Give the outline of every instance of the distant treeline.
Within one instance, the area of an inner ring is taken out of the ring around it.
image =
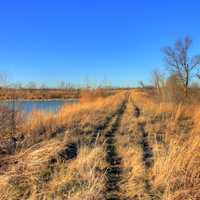
[[[4,100],[17,99],[39,99],[60,99],[75,98],[79,98],[80,93],[80,89],[28,89],[22,88],[24,89],[5,88],[0,88],[0,99]]]
[[[43,89],[29,88],[22,88],[18,89],[14,88],[0,88],[0,100],[4,100],[21,99],[41,100],[44,99],[62,99],[77,98],[81,98],[81,96],[106,96],[111,95],[117,92],[125,89],[120,88],[78,88],[62,89],[48,88]]]

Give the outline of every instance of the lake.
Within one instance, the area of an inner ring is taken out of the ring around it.
[[[14,105],[15,109],[16,110],[20,110],[26,113],[29,113],[34,110],[46,111],[53,112],[57,112],[63,105],[67,104],[71,105],[70,104],[78,103],[80,101],[77,99],[68,99],[64,100],[28,100],[16,100],[14,104],[13,103],[12,101],[0,101],[0,106],[7,107],[12,109]]]

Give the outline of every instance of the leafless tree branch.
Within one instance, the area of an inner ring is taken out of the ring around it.
[[[179,76],[180,82],[181,80],[183,87],[184,85],[186,96],[187,94],[188,88],[191,80],[193,76],[193,70],[199,66],[200,66],[200,55],[195,56],[190,59],[188,55],[189,50],[192,44],[192,39],[188,36],[187,36],[182,40],[177,40],[175,43],[174,47],[165,47],[163,50],[163,52],[165,56],[165,60],[168,66],[168,70],[174,74],[176,74]]]

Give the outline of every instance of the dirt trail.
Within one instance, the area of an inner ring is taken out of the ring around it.
[[[75,158],[77,155],[78,147],[77,143],[71,143],[67,145],[65,149],[63,149],[60,153],[59,151],[59,156],[61,159],[67,161],[65,160],[69,160]]]
[[[143,123],[139,123],[138,125],[142,135],[141,139],[141,143],[143,151],[143,158],[144,164],[147,169],[152,166],[154,161],[153,158],[153,153],[151,148],[149,144],[148,137],[148,132],[145,131],[145,125]]]
[[[115,136],[118,130],[122,116],[125,110],[127,102],[124,103],[124,104],[118,112],[112,124],[108,128],[105,133],[105,141],[106,157],[106,161],[108,165],[106,172],[106,178],[105,195],[105,199],[108,200],[120,200],[119,191],[119,183],[121,180],[121,172],[122,174],[121,162],[122,158],[118,155],[117,151],[116,142]]]
[[[142,135],[141,141],[141,145],[143,150],[143,161],[145,166],[146,172],[146,174],[148,174],[148,170],[153,164],[154,160],[152,149],[150,147],[148,140],[148,132],[145,131],[145,125],[141,123],[142,124],[138,124],[140,130]],[[144,185],[146,193],[149,194],[150,199],[154,200],[155,198],[152,192],[152,187],[150,182],[147,177],[146,181],[145,179],[144,181],[145,185]]]
[[[154,162],[153,157],[153,153],[151,148],[149,144],[148,137],[148,132],[145,131],[145,123],[141,122],[138,122],[138,127],[139,131],[141,134],[141,144],[143,152],[143,161],[146,169],[147,169],[152,166],[153,162]],[[141,113],[141,112],[140,108],[135,105],[134,104],[134,108],[133,112],[135,117],[138,118],[140,117]]]
[[[82,143],[83,143],[81,138],[78,138],[78,139],[70,143],[67,143],[63,149],[59,152],[58,152],[57,156],[49,160],[49,166],[51,170],[52,173],[56,172],[54,170],[54,169],[58,162],[58,160],[61,160],[65,162],[68,161],[75,159],[78,155],[80,147],[81,149]],[[112,124],[115,119],[118,118],[119,115],[124,106],[124,104],[122,104],[116,111],[115,113],[108,117],[107,118],[103,124],[97,126],[97,127],[93,133],[92,133],[90,141],[88,144],[93,146],[96,145],[96,142],[98,138],[98,135],[101,135],[106,132],[106,131],[110,124]],[[64,133],[65,130],[62,128],[60,128],[59,131],[55,132],[54,138],[56,136],[58,136],[58,134]],[[88,132],[87,135],[89,134]],[[84,138],[84,133],[83,136]],[[84,145],[86,144],[82,144]]]
[[[111,124],[113,120],[116,116],[117,116],[121,109],[122,109],[123,105],[117,110],[117,111],[107,118],[107,119],[104,124],[99,125],[93,133],[91,139],[91,144],[94,145],[96,144],[98,136],[100,136],[105,130],[106,132],[106,130],[110,123]]]
[[[154,163],[154,157],[152,149],[150,146],[149,142],[148,133],[149,132],[145,131],[145,123],[143,122],[138,122],[138,129],[141,135],[141,139],[140,142],[143,154],[143,161],[145,168],[146,177],[147,177],[144,181],[144,185],[146,193],[148,194],[150,199],[154,200],[159,199],[156,197],[151,184],[148,178],[148,174],[149,170],[152,166]],[[137,116],[135,117],[138,118],[139,118],[141,113],[141,110],[137,107],[136,107],[140,114]]]

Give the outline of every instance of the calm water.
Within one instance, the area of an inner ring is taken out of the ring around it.
[[[32,111],[33,110],[38,110],[45,111],[56,112],[65,104],[72,104],[80,102],[76,99],[68,99],[66,100],[56,100],[34,101],[22,101],[24,100],[15,101],[14,105],[13,106],[13,102],[9,101],[0,101],[0,105],[3,106],[11,108],[14,106],[15,110],[20,110],[26,113],[28,113]]]

